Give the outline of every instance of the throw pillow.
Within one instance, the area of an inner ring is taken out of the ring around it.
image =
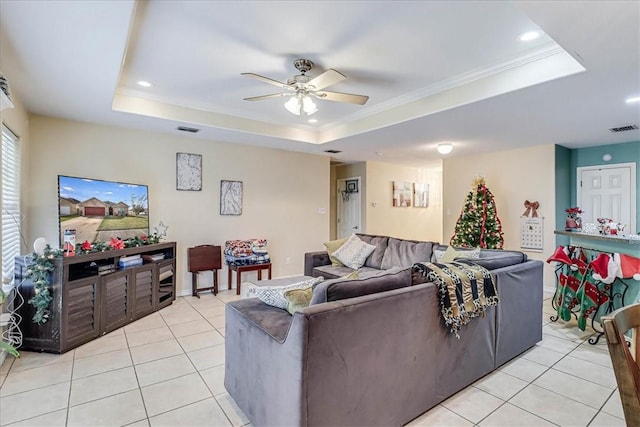
[[[284,295],[285,292],[292,289],[297,289],[311,287],[325,279],[321,277],[310,279],[300,282],[284,286],[257,286],[248,290],[247,297],[256,297],[265,303],[272,306],[286,310],[288,306],[288,302]]]
[[[293,289],[285,291],[284,296],[288,303],[287,310],[292,315],[297,311],[299,311],[308,306],[309,306],[313,293],[313,286],[308,287],[299,289]]]
[[[471,250],[463,249],[454,250],[453,246],[449,246],[444,252],[437,250],[435,252],[436,258],[436,262],[441,263],[446,263],[453,262],[457,258],[471,258],[478,259],[480,255],[480,249],[476,248]]]
[[[343,265],[339,260],[332,256],[332,254],[347,242],[348,238],[341,239],[325,242],[324,245],[326,247],[329,258],[331,261],[333,267],[339,267]]]
[[[353,233],[342,246],[331,254],[343,264],[348,267],[356,270],[363,266],[367,258],[376,248],[374,245],[367,244],[361,240]]]

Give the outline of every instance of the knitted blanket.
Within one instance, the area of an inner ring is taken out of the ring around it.
[[[438,287],[441,312],[445,324],[458,339],[460,328],[474,318],[480,316],[484,317],[486,307],[497,305],[499,300],[490,271],[470,261],[460,261],[450,263],[417,263],[413,265],[413,269]]]

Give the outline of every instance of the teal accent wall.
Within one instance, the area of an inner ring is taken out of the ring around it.
[[[555,147],[555,200],[556,204],[555,219],[556,228],[561,230],[564,225],[566,217],[565,209],[571,205],[571,149],[557,145]],[[556,235],[556,247],[561,245],[564,246],[569,245],[569,236]]]
[[[640,141],[634,141],[625,143],[568,150],[570,151],[570,206],[576,206],[577,194],[577,172],[576,168],[580,167],[606,164],[631,163],[636,163],[636,191],[640,191]],[[636,232],[640,232],[640,195],[636,195]],[[602,161],[602,156],[607,153],[612,155],[612,160],[608,162]],[[564,220],[561,222],[557,222],[558,226],[564,224]],[[558,159],[556,159],[556,170],[558,167]]]

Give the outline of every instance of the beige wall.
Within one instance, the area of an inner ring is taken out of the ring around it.
[[[367,233],[372,234],[385,235],[407,239],[433,241],[440,241],[442,233],[442,219],[441,198],[442,176],[441,165],[432,166],[427,168],[417,168],[377,162],[367,162],[366,213]],[[392,183],[395,180],[429,184],[429,208],[401,208],[392,206]]]
[[[168,225],[167,240],[178,242],[178,289],[190,293],[191,280],[186,270],[186,249],[197,244],[222,244],[229,239],[266,238],[269,242],[269,250],[274,262],[273,277],[302,274],[304,252],[323,249],[322,243],[329,238],[329,216],[318,212],[329,207],[329,157],[196,139],[185,136],[178,136],[103,126],[39,116],[31,116],[31,137],[32,153],[30,165],[32,185],[26,193],[32,226],[29,241],[42,235],[53,243],[58,243],[57,202],[57,174],[144,184],[148,184],[151,231],[161,221]],[[176,190],[176,152],[196,153],[203,155],[203,190],[196,192]],[[219,186],[222,179],[244,181],[243,214],[239,216],[219,216]],[[222,288],[226,287],[226,268],[220,274]],[[247,279],[255,279],[255,273],[245,273]],[[203,277],[203,283],[212,282],[210,277]]]
[[[554,234],[555,220],[555,150],[552,144],[490,153],[468,157],[445,159],[443,170],[443,238],[444,243],[448,243],[454,232],[456,223],[465,199],[471,188],[472,180],[478,175],[483,175],[489,189],[494,195],[505,238],[504,249],[520,250],[520,217],[525,209],[523,205],[525,200],[538,201],[541,206],[537,213],[544,218],[544,249],[542,253],[525,251],[530,258],[544,260],[555,250],[555,238]],[[544,283],[546,287],[556,287],[552,269],[545,262],[545,274]]]

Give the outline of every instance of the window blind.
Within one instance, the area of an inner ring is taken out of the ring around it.
[[[19,139],[7,128],[2,125],[2,247],[2,284],[9,284],[13,282],[13,278],[15,265],[15,257],[20,254],[20,224],[21,220],[20,203],[20,152]]]

